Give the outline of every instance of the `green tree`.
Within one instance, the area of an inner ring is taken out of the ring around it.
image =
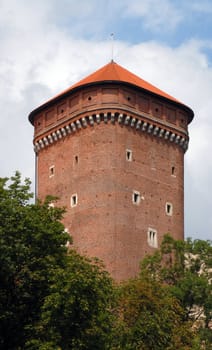
[[[92,261],[78,254],[74,250],[70,250],[68,257],[67,268],[58,270],[51,288],[51,292],[44,302],[42,309],[42,315],[40,323],[38,325],[38,335],[40,336],[29,343],[31,349],[38,349],[89,350],[98,350],[111,349],[111,337],[114,320],[111,310],[114,302],[112,281],[107,272],[104,271],[98,261]]]
[[[210,241],[196,240],[187,239],[186,241],[180,241],[174,240],[171,236],[166,235],[162,243],[161,248],[155,254],[144,259],[141,265],[141,277],[150,280],[156,280],[162,284],[166,285],[173,296],[178,299],[184,310],[184,318],[192,323],[192,327],[198,329],[199,336],[205,344],[205,349],[210,349],[211,339],[211,328],[212,292],[211,286],[212,274],[212,247]]]
[[[26,179],[22,185],[20,173],[16,173],[11,179],[0,179],[0,349],[14,350],[21,349],[110,349],[109,344],[113,319],[111,311],[113,296],[113,288],[112,281],[97,261],[91,261],[79,255],[73,250],[67,250],[66,244],[70,237],[65,231],[61,221],[65,209],[49,206],[54,197],[48,197],[44,203],[37,201],[35,205],[31,203],[30,181]]]
[[[30,337],[33,330],[33,326],[39,317],[43,299],[50,293],[50,281],[53,277],[55,268],[63,268],[65,264],[66,254],[67,250],[65,245],[69,237],[64,231],[64,228],[60,221],[65,210],[56,208],[49,208],[49,200],[42,204],[38,202],[35,204],[30,203],[32,196],[30,192],[30,182],[27,178],[22,185],[21,180],[21,175],[17,171],[15,175],[9,180],[0,178],[0,349],[23,349],[25,340]]]
[[[117,311],[119,319],[119,324],[117,324],[117,330],[116,342],[113,349],[136,350],[173,350],[177,349],[186,350],[191,349],[192,343],[191,338],[192,332],[190,328],[190,324],[184,320],[184,312],[177,299],[172,296],[166,287],[155,281],[150,281],[140,278],[126,282],[121,286],[118,307]]]
[[[160,249],[142,261],[140,277],[115,287],[112,280],[97,260],[90,260],[77,254],[73,249],[67,249],[66,244],[70,237],[65,231],[61,221],[65,209],[49,206],[55,198],[49,197],[42,203],[38,201],[34,204],[31,204],[30,181],[26,179],[22,184],[18,171],[11,179],[0,179],[0,349],[15,350],[89,350],[93,349],[118,350],[173,350],[177,349],[188,350],[210,349],[211,340],[210,329],[212,303],[211,298],[211,243],[199,240],[175,241],[170,236],[166,236]]]

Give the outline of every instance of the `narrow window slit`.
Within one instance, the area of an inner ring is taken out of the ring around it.
[[[71,197],[71,207],[73,207],[77,206],[78,202],[78,198],[77,194],[73,194]]]
[[[170,203],[166,203],[166,214],[170,216],[172,216],[173,210],[173,205]]]
[[[49,169],[49,177],[53,177],[55,173],[55,166],[50,166]]]
[[[126,151],[126,160],[128,161],[132,161],[132,151],[128,149]]]
[[[132,203],[137,205],[140,204],[141,197],[140,192],[136,191],[133,191],[132,200],[134,202]]]

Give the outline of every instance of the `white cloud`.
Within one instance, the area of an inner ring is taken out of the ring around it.
[[[195,11],[196,12],[209,14],[212,13],[212,4],[210,0],[209,1],[207,0],[203,0],[200,2],[199,0],[197,1],[192,1],[190,5],[191,10]]]
[[[172,2],[168,0],[141,0],[143,1],[137,0],[127,2],[126,9],[126,14],[131,15],[137,17],[142,17],[144,24],[148,29],[155,30],[164,30],[169,31],[177,26],[181,21],[183,16],[180,10],[179,12],[179,7]]]

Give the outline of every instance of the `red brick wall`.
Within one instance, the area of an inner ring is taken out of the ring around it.
[[[120,280],[135,276],[139,270],[139,262],[146,254],[155,250],[147,243],[147,233],[149,228],[157,230],[158,244],[160,244],[164,234],[170,232],[175,238],[183,239],[184,226],[183,192],[183,163],[184,151],[179,145],[140,131],[123,124],[102,121],[100,124],[90,125],[67,136],[40,151],[37,157],[37,173],[38,195],[42,199],[48,194],[60,197],[58,204],[67,208],[67,212],[64,218],[64,223],[73,237],[74,243],[80,253],[84,253],[90,256],[96,256],[104,261],[106,267],[115,279]],[[112,95],[109,90],[105,90],[102,98],[102,86],[89,91],[88,88],[74,94],[78,96],[78,110],[75,105],[64,101],[52,108],[58,112],[61,107],[63,117],[57,118],[56,114],[52,114],[52,129],[60,123],[60,119],[67,120],[73,117],[75,112],[100,111],[111,103],[111,108],[115,111],[115,102],[118,109],[122,108],[136,114],[139,99],[137,91],[132,89],[126,93],[126,89],[114,88]],[[148,102],[142,101],[144,108],[151,107],[152,119],[166,122],[166,111],[170,108],[170,104],[166,104],[162,101],[152,101],[152,97],[145,96]],[[186,132],[187,128],[186,116],[183,124],[181,114],[186,114],[172,106],[175,111],[175,128],[178,128],[180,133]],[[46,125],[44,121],[36,128],[35,141],[41,135],[45,135],[49,127],[50,116]],[[132,202],[133,190],[141,192],[141,202],[137,205]],[[78,200],[77,206],[71,207],[70,202],[72,194],[77,194]],[[166,215],[166,203],[173,204],[173,215]],[[132,150],[132,161],[126,161],[126,150]],[[45,117],[48,112],[44,111],[37,116],[39,120]],[[95,103],[91,106],[86,105],[90,103],[89,96],[94,96]],[[51,177],[49,168],[54,166],[54,173]],[[70,105],[76,109],[70,112]],[[172,124],[174,119],[172,114]],[[172,127],[171,122],[168,127]],[[130,97],[129,101],[126,96]]]

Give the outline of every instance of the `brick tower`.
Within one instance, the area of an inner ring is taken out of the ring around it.
[[[183,239],[184,233],[184,154],[188,146],[188,124],[193,120],[193,111],[179,101],[128,71],[113,61],[108,64],[45,103],[31,112],[28,118],[34,127],[34,142],[36,158],[36,172],[37,196],[42,199],[47,195],[57,195],[60,199],[58,205],[65,206],[67,210],[64,220],[64,225],[73,237],[74,245],[80,253],[98,257],[103,261],[107,269],[117,281],[137,275],[139,268],[139,263],[146,253],[151,253],[159,246],[165,233],[170,232],[175,239]]]

